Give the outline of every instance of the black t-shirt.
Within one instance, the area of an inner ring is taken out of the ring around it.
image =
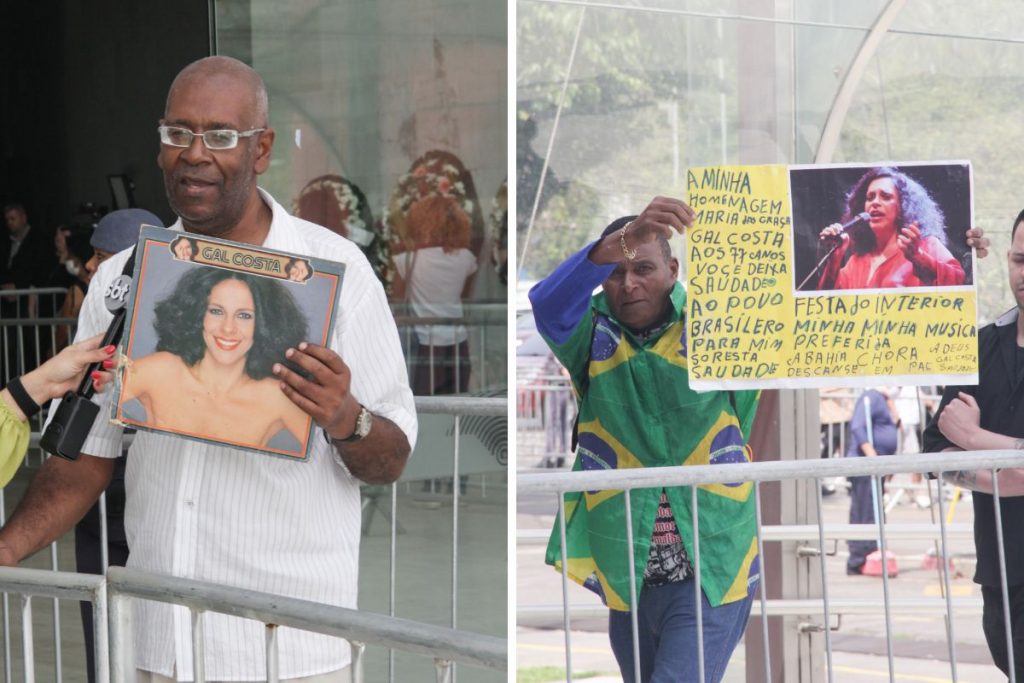
[[[1024,347],[1017,346],[1016,351],[1016,380],[1019,384],[1024,378]]]
[[[924,452],[938,452],[954,445],[939,431],[937,419],[946,404],[961,392],[973,395],[980,406],[981,428],[1015,438],[1024,438],[1024,384],[1016,381],[1022,369],[1021,351],[1016,342],[1016,316],[1007,316],[999,325],[990,324],[979,330],[978,342],[979,362],[979,385],[946,387],[940,407],[924,432]],[[973,496],[975,544],[978,558],[974,581],[985,586],[1000,586],[1000,572],[997,545],[995,513],[992,494],[975,492]],[[1012,531],[1024,525],[1024,496],[1002,497],[1000,508],[1006,540],[1004,545],[1008,586],[1024,585],[1024,543],[1015,542]]]

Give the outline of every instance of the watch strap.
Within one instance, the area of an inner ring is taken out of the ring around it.
[[[348,437],[341,439],[332,439],[338,443],[353,443],[361,440],[369,433],[369,426],[363,428],[364,424],[372,420],[372,414],[366,408],[361,406],[360,412],[357,414],[356,423],[353,433]]]
[[[26,418],[30,418],[40,411],[41,406],[34,401],[22,384],[20,377],[17,377],[9,381],[6,387],[17,405]]]

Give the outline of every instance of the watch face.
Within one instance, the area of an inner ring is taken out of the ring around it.
[[[362,408],[357,418],[355,433],[359,438],[365,437],[370,431],[372,424],[372,414],[367,409]]]

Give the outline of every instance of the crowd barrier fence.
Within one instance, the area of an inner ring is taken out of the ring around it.
[[[631,583],[634,587],[630,493],[634,489],[690,486],[694,539],[699,538],[698,488],[703,485],[752,483],[757,513],[758,556],[763,557],[765,541],[799,539],[798,555],[818,565],[821,581],[821,597],[796,600],[769,600],[760,589],[751,614],[761,622],[765,680],[772,680],[767,618],[772,615],[800,615],[797,627],[801,633],[815,632],[824,636],[828,681],[834,681],[831,633],[834,614],[878,612],[877,602],[853,599],[831,600],[823,556],[827,551],[826,538],[871,538],[878,539],[882,558],[886,557],[887,543],[893,536],[881,510],[881,478],[896,473],[935,473],[1024,467],[1024,451],[1011,450],[915,454],[874,458],[840,458],[614,470],[563,472],[521,472],[517,477],[517,496],[550,494],[557,496],[562,572],[562,611],[567,681],[572,681],[571,618],[566,568],[565,493],[601,490],[623,490],[626,518],[624,531],[630,553]],[[954,598],[950,588],[950,536],[965,537],[970,531],[962,526],[948,529],[944,512],[944,481],[938,476],[939,524],[897,529],[900,537],[938,536],[940,544],[937,567],[941,575],[942,596],[895,600],[891,595],[888,572],[882,571],[886,648],[890,680],[895,680],[892,614],[897,609],[944,616],[946,624],[946,643],[952,679],[957,680],[956,636],[952,618],[955,610],[981,611],[980,598]],[[760,484],[786,480],[815,481],[817,524],[797,529],[781,528],[773,531],[761,524]],[[834,526],[823,523],[821,481],[825,478],[869,476],[876,491],[875,525]],[[998,554],[1000,558],[1004,614],[1008,615],[1004,538],[999,504],[996,508]],[[635,610],[633,610],[633,647],[637,681],[640,677]],[[703,629],[698,629],[699,680],[704,680]],[[701,584],[700,544],[695,542],[693,562],[696,582]],[[547,608],[542,606],[520,607],[519,617]],[[534,532],[522,541],[538,542],[542,532]],[[762,565],[759,586],[766,584],[766,568]],[[696,601],[697,620],[701,624],[701,603]],[[1007,647],[1012,662],[1013,644],[1008,636]],[[636,592],[630,594],[630,605],[636,605]],[[586,615],[606,614],[606,610],[594,610]],[[994,492],[998,502],[998,480]]]

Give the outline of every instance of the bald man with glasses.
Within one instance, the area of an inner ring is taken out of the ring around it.
[[[396,328],[383,289],[358,246],[326,229],[289,215],[256,181],[269,167],[275,132],[270,126],[266,90],[258,74],[243,63],[224,57],[209,57],[187,66],[172,83],[159,127],[159,159],[169,203],[179,218],[173,229],[346,263],[345,279],[327,348],[303,342],[285,354],[308,373],[308,380],[277,363],[272,367],[284,393],[319,426],[307,462],[293,462],[217,445],[185,441],[165,434],[139,433],[127,463],[125,525],[131,550],[129,567],[352,608],[356,606],[360,520],[359,480],[375,484],[391,483],[401,474],[417,433],[415,410]],[[121,429],[100,418],[93,427],[78,461],[49,458],[0,536],[0,563],[12,564],[38,550],[72,526],[105,487],[120,446]],[[169,680],[192,672],[191,621],[186,609],[146,601],[137,604],[135,656],[140,680]],[[265,681],[263,624],[209,612],[204,617],[207,680]],[[281,680],[348,681],[350,651],[344,640],[281,627],[278,637]],[[129,255],[125,250],[100,265],[79,319],[79,338],[105,330],[111,318],[101,299],[107,284],[120,273]],[[213,396],[217,387],[194,387]]]

